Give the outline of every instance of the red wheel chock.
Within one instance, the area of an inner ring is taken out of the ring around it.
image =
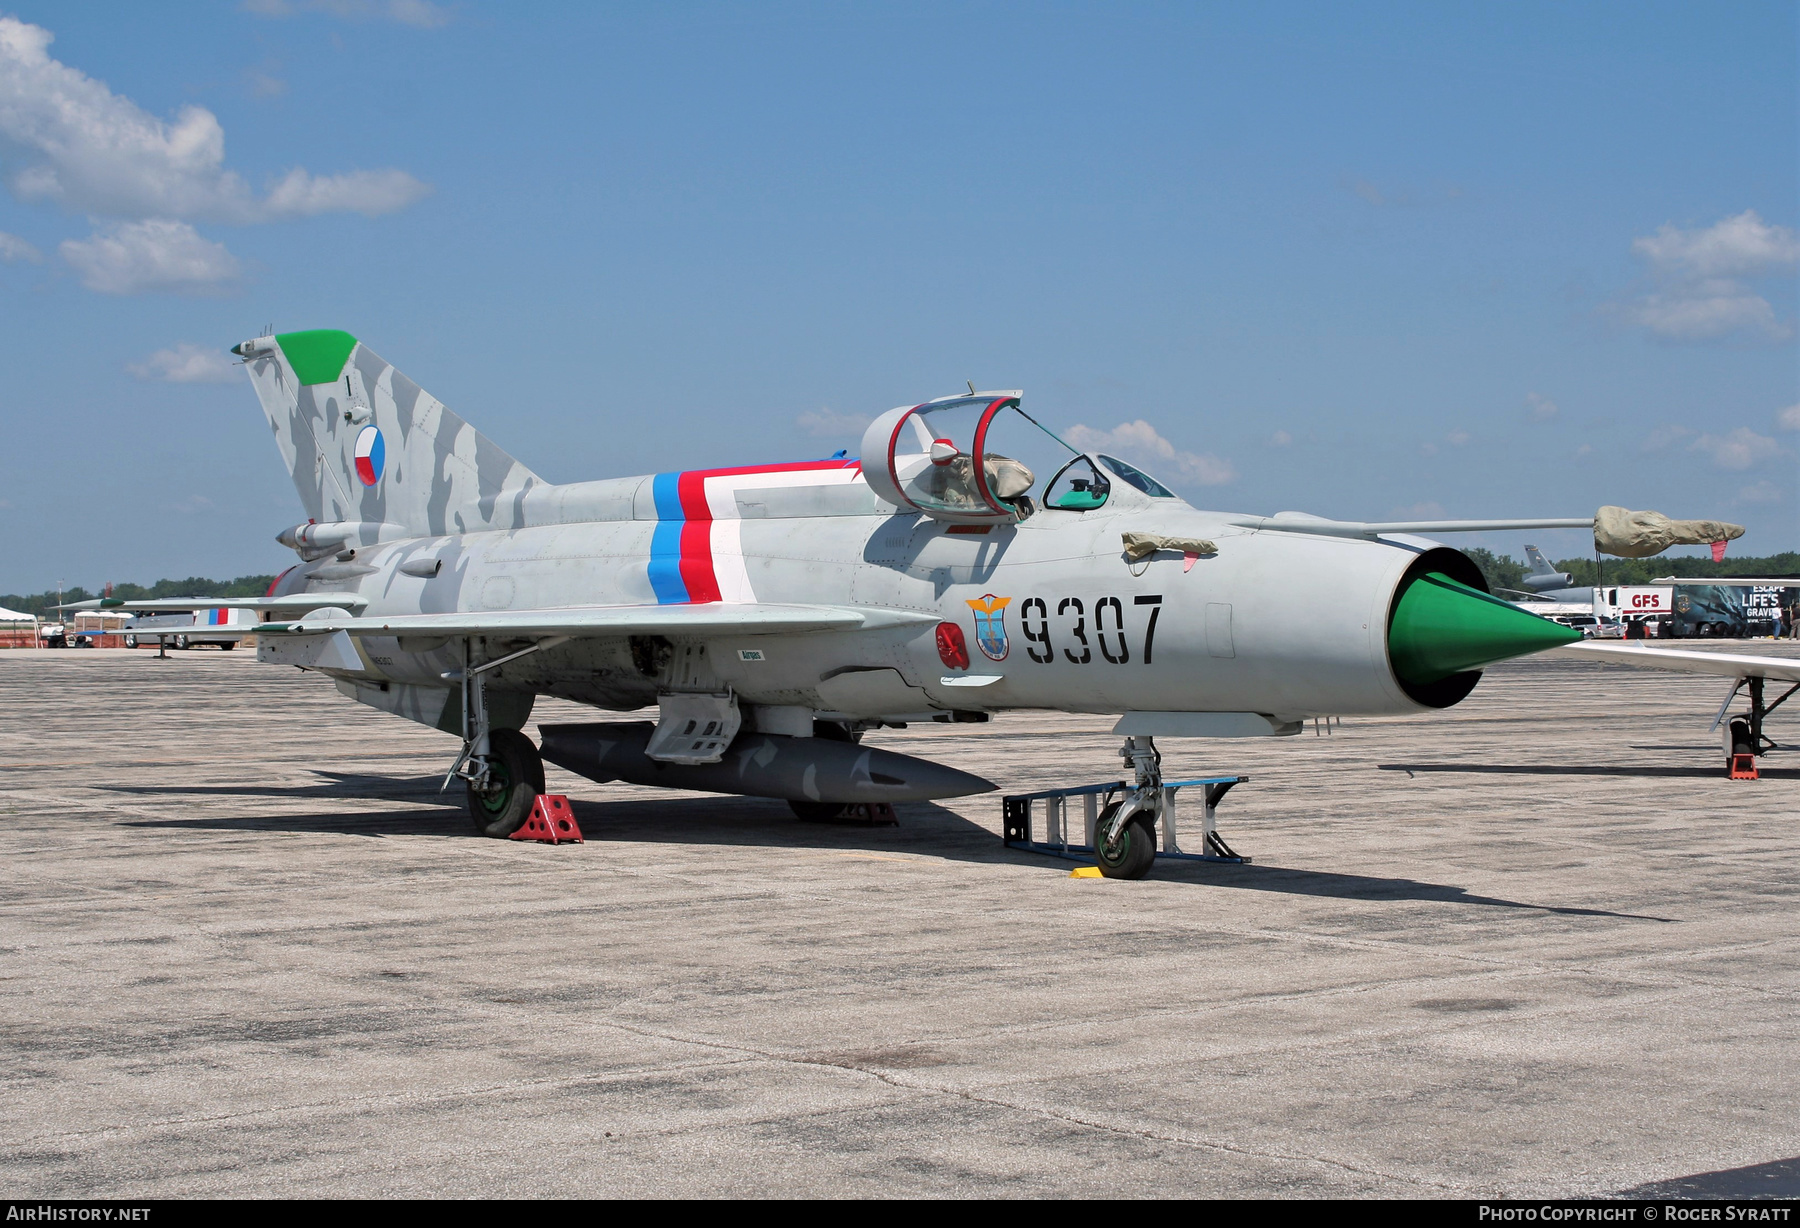
[[[1759,776],[1754,754],[1733,754],[1730,758],[1728,768],[1728,778],[1736,780],[1757,780]]]
[[[523,825],[508,836],[510,840],[553,844],[583,842],[583,837],[565,795],[542,794],[536,798],[532,811]]]

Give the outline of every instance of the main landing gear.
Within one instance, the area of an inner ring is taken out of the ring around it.
[[[1750,702],[1749,712],[1725,722],[1724,736],[1727,774],[1730,779],[1758,779],[1756,759],[1767,751],[1776,748],[1776,744],[1763,733],[1766,716],[1800,689],[1800,684],[1791,687],[1772,703],[1764,703],[1765,679],[1761,677],[1748,677],[1737,681],[1721,709],[1720,721],[1740,690],[1747,686]]]
[[[524,825],[538,797],[546,792],[545,768],[537,747],[518,729],[491,729],[485,699],[484,674],[496,667],[562,640],[549,638],[525,649],[478,665],[469,664],[473,649],[468,641],[464,642],[464,669],[447,672],[444,677],[461,685],[463,750],[444,783],[444,788],[456,777],[464,780],[468,810],[478,833],[493,838],[507,838]]]
[[[502,728],[488,734],[489,751],[484,758],[485,772],[465,775],[468,808],[477,831],[488,837],[505,838],[520,828],[531,813],[537,797],[546,791],[543,763],[536,746],[522,732]]]

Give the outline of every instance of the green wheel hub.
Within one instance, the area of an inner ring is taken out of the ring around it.
[[[487,786],[477,794],[481,807],[490,814],[498,815],[505,811],[510,801],[513,785],[510,775],[503,760],[497,756],[490,756],[489,761]]]

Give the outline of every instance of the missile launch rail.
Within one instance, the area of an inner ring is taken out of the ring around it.
[[[1003,797],[1003,843],[1010,848],[1078,860],[1093,859],[1096,826],[1101,814],[1116,795],[1126,794],[1134,787],[1125,780]],[[1253,859],[1237,854],[1220,835],[1216,827],[1216,807],[1233,787],[1250,779],[1244,775],[1229,775],[1162,783],[1156,810],[1160,828],[1157,858],[1247,864]],[[1204,800],[1201,834],[1201,853],[1182,852],[1178,839],[1176,796],[1180,788],[1201,786]],[[1079,796],[1083,801],[1085,843],[1070,842],[1068,801]],[[1045,840],[1033,839],[1033,802],[1045,801]]]

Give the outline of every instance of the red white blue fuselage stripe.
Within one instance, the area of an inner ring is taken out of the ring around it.
[[[857,480],[861,468],[856,460],[830,460],[657,474],[651,480],[657,518],[648,565],[648,577],[659,604],[755,601],[740,547],[740,525],[735,493],[740,489],[803,486],[829,486]]]

